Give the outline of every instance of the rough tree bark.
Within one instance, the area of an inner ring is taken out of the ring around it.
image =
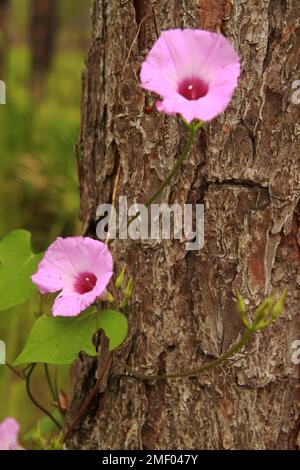
[[[299,129],[300,107],[291,103],[292,82],[300,77],[299,0],[241,0],[237,2],[208,0],[94,0],[92,8],[93,35],[83,77],[82,122],[78,154],[81,197],[81,216],[85,233],[95,236],[95,215],[97,205],[111,201],[115,183],[117,196],[127,194],[130,202],[145,202],[172,166],[185,139],[183,127],[177,118],[146,112],[149,97],[139,86],[139,67],[145,55],[162,29],[177,27],[204,28],[223,32],[233,43],[241,56],[243,70],[239,86],[228,110],[202,130],[191,156],[170,188],[160,198],[167,203],[205,203],[205,245],[202,250],[188,252],[180,241],[114,241],[112,248],[117,267],[126,262],[135,282],[135,295],[128,311],[131,339],[114,356],[106,390],[97,395],[67,441],[70,448],[127,449],[298,449],[300,445],[299,380],[297,368],[291,362],[291,343],[300,337],[299,301],[300,285]],[[239,290],[253,308],[274,288],[281,289],[288,286],[287,306],[281,318],[268,329],[257,334],[243,353],[228,364],[195,378],[149,383],[123,376],[120,360],[145,373],[186,370],[218,356],[237,340],[242,329],[235,312],[234,294]],[[96,361],[81,356],[75,363],[72,399],[66,422],[70,424],[95,381]],[[120,179],[115,180],[120,166]]]
[[[45,78],[49,72],[52,62],[55,44],[55,39],[58,23],[58,0],[32,0],[31,5],[30,27],[29,32],[32,58],[31,60],[32,64],[31,69],[33,94],[37,99],[41,96]]]

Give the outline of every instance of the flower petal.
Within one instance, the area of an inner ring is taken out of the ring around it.
[[[0,450],[22,450],[22,448],[18,442],[18,435],[20,427],[17,421],[13,418],[7,417],[0,425]]]
[[[157,93],[162,96],[166,96],[166,94],[176,92],[178,87],[178,79],[175,67],[167,49],[166,43],[161,36],[150,51],[142,65],[141,70],[141,83],[143,88]]]
[[[106,245],[98,240],[94,240],[88,237],[69,237],[65,238],[59,238],[49,246],[42,261],[40,262],[37,273],[32,276],[32,280],[43,294],[57,291],[65,289],[73,290],[75,279],[79,273],[92,271],[97,277],[97,278],[109,272],[111,277],[113,266],[113,259]]]
[[[98,279],[108,274],[111,278],[113,271],[113,259],[111,254],[106,244],[98,240],[93,239],[88,237],[75,237],[81,239],[78,247],[79,251],[77,255],[81,260],[81,264],[79,272],[93,272]]]
[[[231,64],[239,63],[239,57],[230,43],[222,34],[201,30],[183,29],[184,40],[189,44],[189,49],[193,59],[193,75],[198,76],[198,75],[204,80],[210,81],[215,75],[215,72]]]
[[[55,301],[52,307],[52,315],[55,316],[71,317],[79,315],[83,311],[87,309],[96,299],[98,295],[96,289],[95,289],[83,295],[78,293],[67,290],[63,290],[58,296]]]
[[[158,93],[164,100],[157,102],[157,109],[171,115],[179,113],[189,122],[196,118],[203,120],[209,120],[225,110],[229,103],[236,85],[240,70],[239,57],[230,43],[223,35],[202,30],[181,29],[175,29],[163,32],[147,56],[142,66],[141,73],[141,84],[146,89]],[[181,96],[178,91],[183,81],[198,79],[209,87],[206,95],[197,100]]]
[[[38,267],[38,271],[31,278],[34,284],[36,284],[42,294],[59,291],[67,285],[71,285],[73,279],[77,271],[76,261],[77,263],[77,248],[78,242],[77,238],[84,238],[82,237],[69,237],[67,238],[57,238],[49,247],[46,251],[44,256]]]

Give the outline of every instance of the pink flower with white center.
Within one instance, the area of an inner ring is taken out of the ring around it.
[[[24,450],[18,442],[18,436],[20,427],[17,421],[13,418],[7,417],[0,425],[0,450]]]
[[[75,316],[87,308],[98,298],[105,293],[106,287],[112,277],[113,271],[113,261],[112,256],[107,246],[103,242],[86,237],[77,236],[79,237],[58,238],[50,245],[38,267],[38,271],[31,278],[34,283],[42,294],[50,293],[61,291],[56,299],[52,308],[52,314],[55,316]]]
[[[180,113],[189,123],[195,119],[206,121],[210,120],[225,110],[231,99],[240,74],[240,66],[239,57],[229,42],[223,35],[198,29],[174,29],[163,32],[148,54],[141,68],[141,83],[143,88],[159,94],[163,99],[156,104],[158,110],[170,115]]]

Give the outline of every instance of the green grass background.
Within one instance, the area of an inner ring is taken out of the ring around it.
[[[7,64],[4,77],[0,78],[6,82],[7,96],[7,105],[0,105],[0,239],[13,229],[24,228],[32,232],[34,249],[38,251],[44,250],[58,235],[72,235],[80,233],[80,225],[78,220],[79,202],[76,162],[73,148],[78,138],[80,121],[81,74],[89,36],[89,0],[60,0],[60,26],[58,36],[58,42],[52,69],[47,80],[43,97],[38,104],[34,101],[30,87],[30,52],[27,39],[29,0],[13,0],[10,14],[9,33],[10,39],[7,54]],[[13,416],[20,422],[23,436],[42,415],[30,402],[25,392],[24,382],[16,377],[4,366],[0,366],[0,422],[7,416]],[[25,305],[0,313],[0,339],[5,340],[7,347],[7,360],[12,363],[22,348],[34,321],[33,308],[34,298]],[[47,388],[42,366],[38,366],[33,382],[37,399],[50,409],[51,398]],[[69,390],[69,367],[64,367],[59,370],[59,383],[61,388]],[[46,303],[46,308],[50,307],[51,298]]]

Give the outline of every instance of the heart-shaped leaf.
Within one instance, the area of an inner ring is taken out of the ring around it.
[[[0,310],[5,310],[25,302],[29,299],[35,287],[31,280],[31,275],[37,270],[37,266],[42,257],[42,254],[33,254],[31,247],[31,235],[28,231],[22,230],[15,230],[7,235],[0,243]]]
[[[102,328],[109,339],[109,345],[110,351],[114,350],[123,342],[126,337],[128,328],[127,319],[122,313],[112,310],[104,310],[97,313],[94,309],[90,309],[77,317],[49,317],[45,315],[38,318],[32,329],[24,349],[15,362],[15,366],[26,363],[35,363],[39,362],[53,364],[69,364],[74,360],[81,350],[92,356],[96,355],[95,347],[92,343],[92,336],[98,329]]]

